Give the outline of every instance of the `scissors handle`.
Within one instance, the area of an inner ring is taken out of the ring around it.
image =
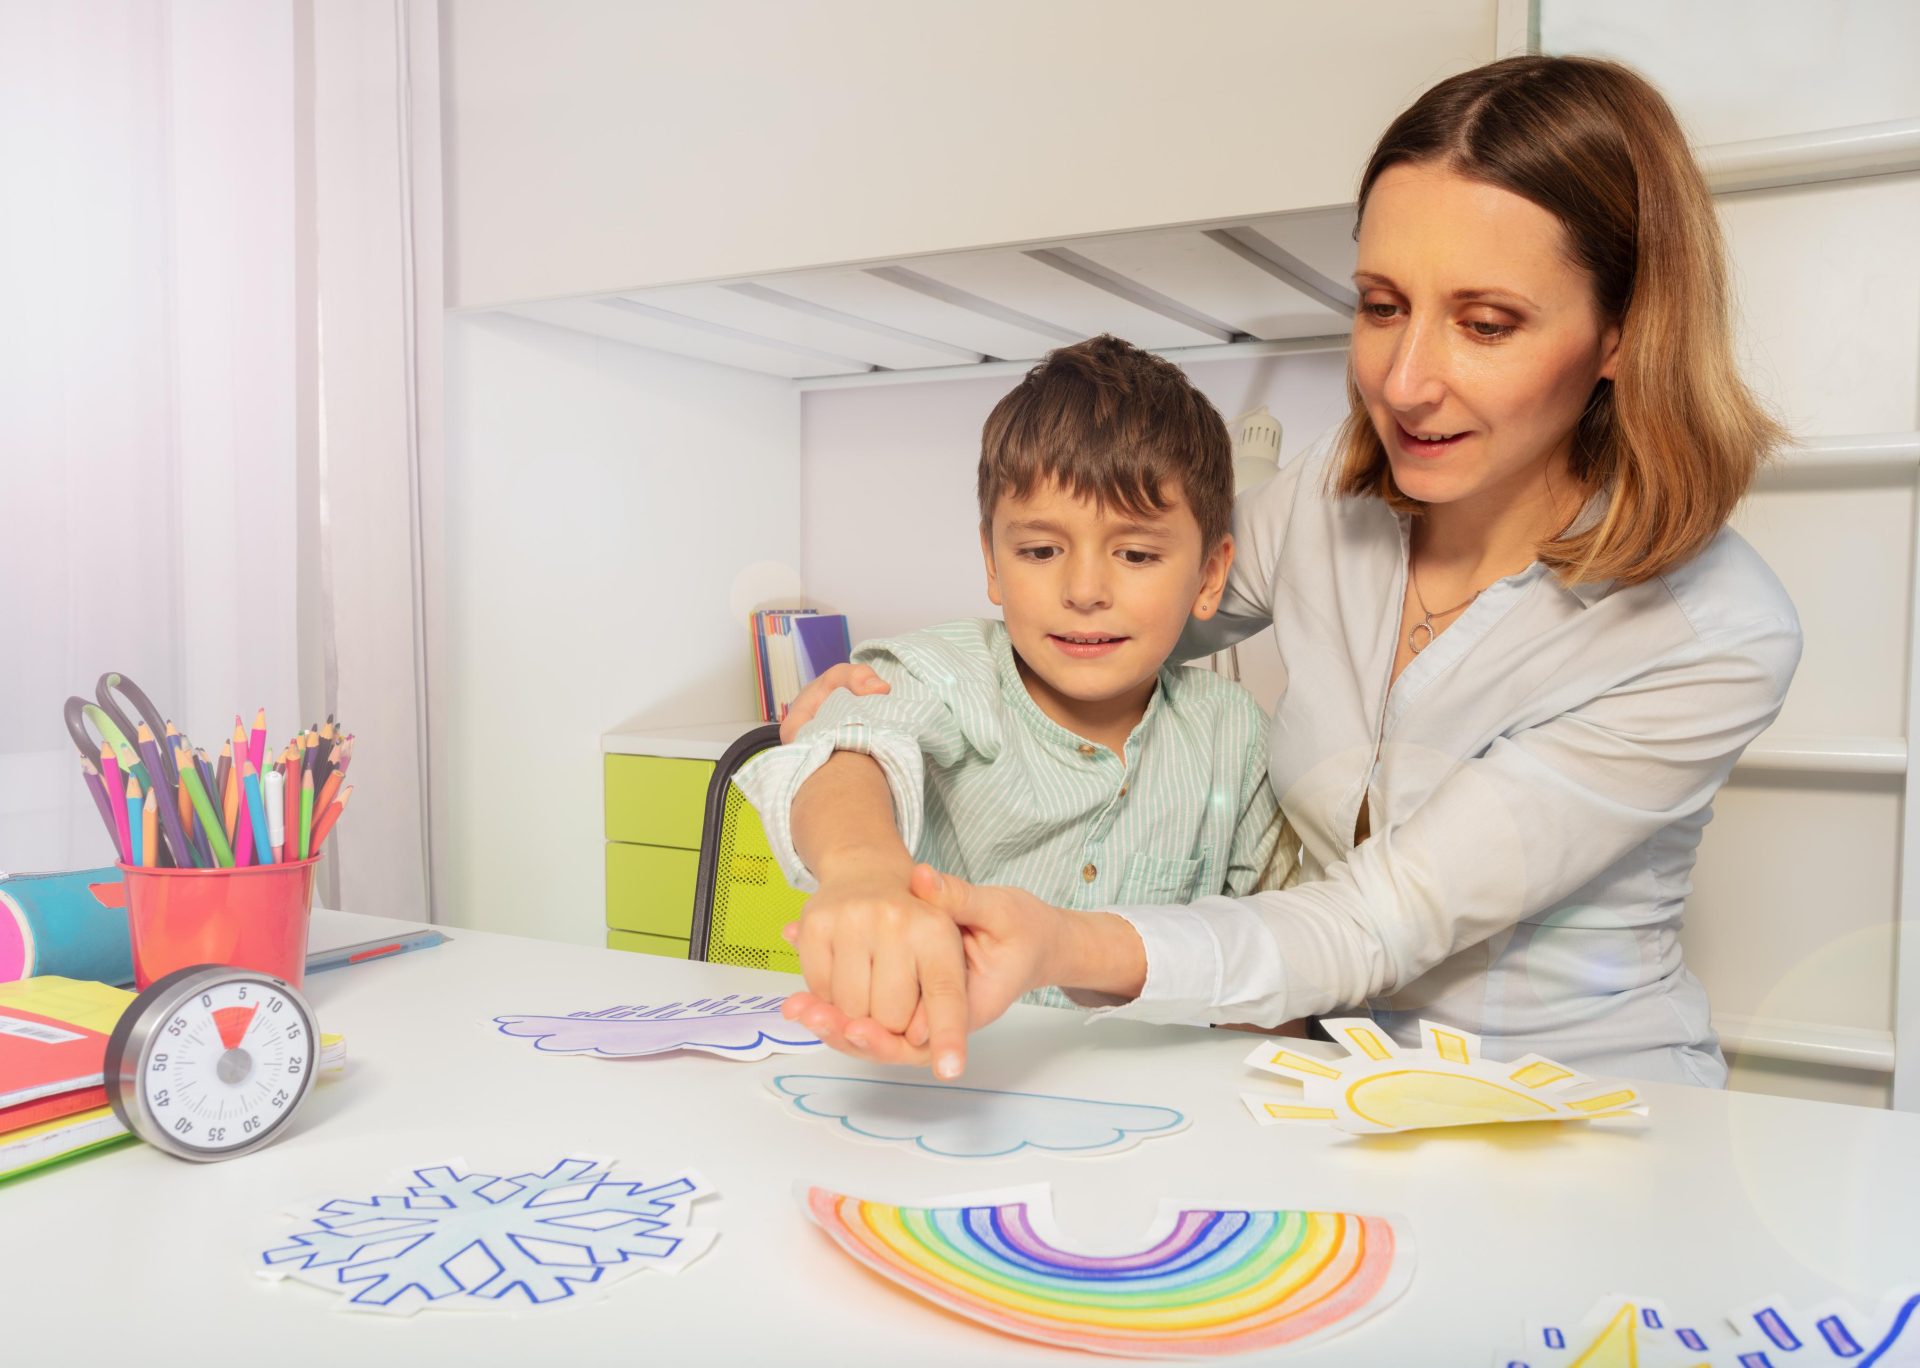
[[[133,707],[135,713],[150,729],[155,739],[161,777],[169,786],[177,786],[179,781],[176,765],[165,738],[165,723],[145,692],[131,679],[117,672],[107,672],[100,677],[96,690],[99,708],[121,733],[120,744],[125,744],[139,756],[139,751],[128,738],[137,732],[137,727],[120,708],[112,696],[115,690]]]

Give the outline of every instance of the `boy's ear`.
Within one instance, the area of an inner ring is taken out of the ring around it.
[[[1219,544],[1203,563],[1201,585],[1194,605],[1193,616],[1202,620],[1209,619],[1218,611],[1235,552],[1231,534],[1223,537]]]
[[[982,527],[980,534],[981,548],[985,567],[987,583],[987,592],[990,602],[996,606],[1002,606],[1003,600],[998,586],[996,568],[992,545],[990,530]]]

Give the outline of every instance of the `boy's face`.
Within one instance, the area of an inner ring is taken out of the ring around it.
[[[1065,704],[1145,704],[1154,680],[1191,616],[1209,617],[1216,611],[1232,555],[1231,537],[1205,555],[1199,525],[1175,485],[1162,489],[1168,508],[1142,520],[1078,497],[1049,482],[1023,498],[1003,495],[994,511],[990,533],[982,536],[990,600],[1002,608],[1013,647],[1028,669],[1029,685]]]

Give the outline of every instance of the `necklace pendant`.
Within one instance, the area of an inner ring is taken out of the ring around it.
[[[1436,634],[1432,626],[1432,619],[1429,614],[1424,620],[1409,630],[1406,639],[1411,652],[1416,655],[1422,652],[1435,638]]]

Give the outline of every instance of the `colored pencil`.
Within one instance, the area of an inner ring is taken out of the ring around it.
[[[97,765],[92,761],[82,757],[83,778],[109,834],[110,840],[117,839],[117,829]]]
[[[159,824],[157,815],[162,805],[156,801],[156,792],[150,788],[143,801],[141,830],[143,834],[142,859],[140,863],[146,867],[156,867],[159,850]]]
[[[314,814],[324,814],[335,799],[342,783],[342,776],[336,772],[329,777],[317,792],[314,804]]]
[[[166,844],[163,854],[170,855],[172,865],[181,868],[191,868],[195,862],[180,819],[177,804],[162,797],[157,804]],[[177,787],[177,777],[163,761],[159,744],[148,724],[142,721],[137,728],[137,745],[155,782],[148,787],[150,793]]]
[[[273,863],[284,860],[285,825],[285,774],[278,768],[272,768],[260,779],[261,795],[267,823],[268,842]]]
[[[251,767],[243,758],[234,770],[233,787],[239,798],[232,840],[236,867],[246,867],[256,863],[256,844],[253,837],[253,821],[250,807],[246,800],[243,771]]]
[[[274,863],[268,839],[269,829],[259,775],[250,760],[242,763],[242,784],[247,798],[241,820],[241,829],[257,863],[263,865]]]
[[[297,858],[300,844],[299,827],[299,773],[294,747],[290,745],[285,762],[284,787],[284,832],[285,858]]]
[[[127,778],[125,801],[129,832],[129,857],[127,863],[138,866],[144,863],[144,848],[142,844],[142,818],[141,813],[142,791],[137,778],[130,774]]]
[[[319,853],[327,837],[337,822],[353,790],[353,786],[346,786],[335,801],[321,818],[314,833],[312,843],[315,854]]]
[[[312,774],[308,772],[302,775],[299,820],[299,858],[304,860],[310,857],[310,838],[313,816],[314,788]]]
[[[192,804],[209,845],[215,867],[230,868],[234,862],[232,852],[226,840],[200,772],[201,762],[197,756],[186,756],[183,749],[175,754],[180,765],[183,785],[188,791]]]
[[[103,786],[113,806],[117,850],[119,860],[124,863],[131,863],[131,836],[125,808],[118,803],[124,791],[122,771],[111,745],[103,741],[100,752],[100,764]]]
[[[263,774],[265,770],[266,718],[264,707],[257,710],[249,738],[247,755],[257,774]]]
[[[237,776],[233,763],[234,750],[232,742],[223,742],[216,771],[216,783],[223,830],[231,842],[233,836],[238,810],[238,797]]]

